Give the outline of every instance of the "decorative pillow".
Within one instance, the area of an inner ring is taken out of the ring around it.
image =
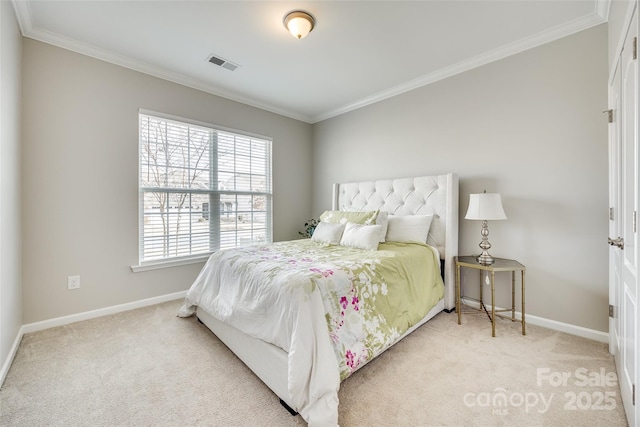
[[[378,214],[376,218],[376,224],[382,226],[379,243],[384,243],[386,235],[388,222],[388,212],[384,211],[378,211]],[[351,212],[364,212],[357,209],[350,207],[344,207],[344,211]]]
[[[348,222],[360,224],[375,224],[379,211],[367,211],[363,212],[351,211],[325,211],[320,217],[321,222],[340,223],[346,224]]]
[[[344,232],[340,241],[340,245],[350,247],[376,251],[378,247],[379,238],[382,226],[380,225],[365,225],[348,222],[345,227]]]
[[[417,242],[426,243],[429,230],[433,217],[433,215],[401,215],[397,216],[393,215],[389,215],[388,220],[388,226],[386,236],[386,241],[407,242]]]
[[[389,215],[388,212],[384,211],[379,211],[378,215],[376,218],[376,223],[377,225],[381,225],[381,229],[379,241],[380,243],[384,243],[385,242],[388,226],[388,219]]]
[[[323,222],[320,222],[316,227],[311,238],[312,242],[313,241],[338,245],[340,242],[345,226],[344,224]]]

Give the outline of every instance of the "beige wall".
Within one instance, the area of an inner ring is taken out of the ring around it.
[[[20,152],[21,56],[22,40],[12,6],[10,2],[0,2],[0,368],[4,367],[22,324],[21,257],[20,176]],[[2,376],[7,373],[4,369],[0,369],[0,385],[3,380]]]
[[[24,324],[168,294],[188,289],[203,264],[132,273],[129,267],[138,263],[138,161],[137,124],[139,108],[147,109],[273,137],[274,240],[294,239],[311,212],[311,125],[185,87],[29,39],[23,39],[23,166]],[[68,275],[81,275],[81,289],[72,291],[66,290]]]
[[[470,194],[484,191],[501,193],[508,220],[490,222],[492,254],[500,257],[515,258],[527,266],[527,314],[600,331],[608,331],[607,160],[607,125],[602,111],[607,107],[607,28],[605,24],[314,125],[314,148],[313,213],[316,217],[330,206],[332,183],[455,172],[460,177],[460,254],[477,253],[480,239],[480,223],[464,219]],[[475,293],[477,274],[466,272],[463,276],[467,294]],[[508,305],[510,293],[505,286],[498,304]]]

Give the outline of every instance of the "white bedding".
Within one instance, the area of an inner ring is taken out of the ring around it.
[[[430,309],[442,298],[444,291],[437,267],[431,284],[420,283],[419,287],[432,287],[435,293],[425,298],[423,312],[404,311],[386,301],[396,295],[393,283],[386,283],[381,261],[385,256],[396,257],[392,250],[370,251],[341,247],[327,250],[327,246],[307,240],[221,251],[212,255],[187,294],[180,316],[191,316],[199,306],[218,319],[249,335],[282,348],[288,355],[288,401],[311,426],[336,426],[338,422],[338,388],[341,380],[390,346],[408,329],[423,318]],[[378,315],[375,306],[386,303],[388,313],[398,311],[398,319]],[[439,263],[437,252],[415,248],[407,244],[418,253],[429,253],[434,267]],[[393,243],[380,246],[392,248]]]

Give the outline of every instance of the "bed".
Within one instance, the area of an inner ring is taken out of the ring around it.
[[[194,314],[266,384],[292,413],[298,412],[312,426],[338,426],[338,391],[341,381],[443,310],[452,310],[455,306],[453,257],[457,255],[458,239],[458,182],[455,173],[421,177],[334,184],[332,210],[324,213],[322,233],[315,229],[314,238],[220,251],[213,254],[188,292],[179,316],[186,317]],[[400,236],[405,231],[397,225],[429,217],[427,244],[390,240],[379,243],[372,233]],[[336,245],[315,237],[337,228],[342,223],[341,240]],[[396,288],[411,295],[400,301]],[[403,313],[390,321],[388,312]],[[269,277],[269,285],[262,284],[264,275]],[[361,249],[365,247],[373,244],[374,250]],[[411,306],[409,299],[419,303]],[[400,261],[400,254],[408,260]]]

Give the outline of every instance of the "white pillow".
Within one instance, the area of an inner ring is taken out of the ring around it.
[[[351,223],[347,223],[339,245],[350,247],[376,251],[377,250],[382,226],[380,225],[366,225]]]
[[[320,222],[316,227],[311,238],[312,242],[313,241],[338,245],[340,242],[343,232],[345,228],[345,224],[335,223]]]
[[[382,226],[381,232],[379,240],[380,243],[384,243],[386,235],[388,222],[388,218],[389,214],[385,211],[377,211],[378,213],[376,220],[376,224]],[[357,209],[349,207],[345,207],[344,210],[346,212],[363,212]],[[357,223],[362,223],[361,221]],[[356,221],[351,221],[354,222]]]
[[[434,215],[389,215],[388,220],[388,226],[386,236],[386,241],[405,242],[417,242],[426,243],[429,229]]]

